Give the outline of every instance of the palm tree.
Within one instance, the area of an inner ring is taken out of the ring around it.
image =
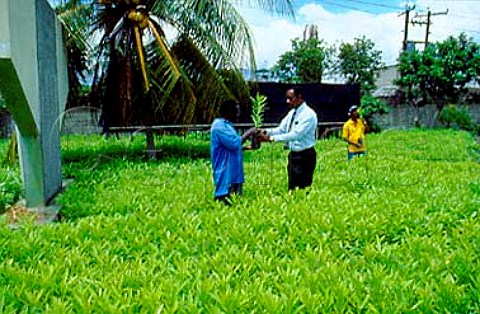
[[[153,123],[174,124],[204,123],[211,121],[218,104],[224,99],[238,97],[238,90],[246,90],[246,83],[242,77],[240,69],[244,67],[255,68],[252,36],[247,24],[230,0],[62,0],[57,8],[60,17],[67,29],[67,38],[70,42],[69,54],[76,62],[70,61],[73,80],[89,66],[93,77],[89,97],[91,105],[102,107],[106,124],[110,126],[149,125]],[[258,7],[293,17],[293,0],[257,0]],[[95,58],[87,57],[86,52]]]

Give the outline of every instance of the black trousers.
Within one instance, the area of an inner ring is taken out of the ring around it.
[[[290,191],[296,188],[302,189],[312,185],[313,178],[313,174],[316,166],[316,152],[314,147],[298,152],[291,151],[288,156],[288,164],[287,168],[288,174],[288,187]]]

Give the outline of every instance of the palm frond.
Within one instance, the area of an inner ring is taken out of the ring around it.
[[[188,34],[197,45],[197,46],[211,64],[216,67],[223,66],[231,67],[233,65],[240,67],[247,65],[254,66],[254,58],[253,41],[247,23],[240,15],[230,1],[188,0],[184,0],[183,3],[185,10],[178,10],[171,13],[171,19],[175,19],[175,24],[178,28],[181,34]]]
[[[107,125],[127,125],[131,123],[149,123],[153,121],[168,123],[210,122],[220,102],[228,98],[244,98],[248,104],[248,90],[239,69],[246,66],[255,69],[253,41],[248,25],[229,0],[60,0],[63,7],[62,16],[69,32],[78,44],[80,50],[84,49],[96,57],[90,59],[93,76],[90,98],[91,104],[101,104]],[[256,0],[256,6],[282,14],[292,14],[292,0]],[[172,40],[166,38],[171,28],[175,30]],[[142,87],[147,89],[140,93]],[[244,1],[249,4],[255,1]]]
[[[181,67],[188,76],[194,87],[195,94],[197,98],[197,102],[195,110],[196,122],[210,122],[216,113],[217,108],[221,101],[228,99],[234,99],[233,95],[226,85],[225,85],[221,76],[217,70],[213,67],[191,39],[186,36],[182,36],[175,44],[172,48],[172,51],[180,62]]]

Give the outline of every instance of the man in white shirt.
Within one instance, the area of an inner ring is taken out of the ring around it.
[[[290,88],[286,93],[286,102],[290,109],[277,128],[265,129],[260,137],[260,141],[271,142],[283,142],[286,148],[290,150],[287,169],[288,173],[288,186],[290,191],[296,188],[302,189],[311,186],[313,179],[313,175],[316,165],[315,136],[317,124],[317,116],[314,110],[307,105],[303,98],[303,91],[298,87]]]

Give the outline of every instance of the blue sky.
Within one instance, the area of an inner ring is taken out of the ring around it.
[[[425,14],[429,8],[433,13],[442,13],[448,10],[448,14],[439,14],[432,17],[429,37],[429,41],[441,41],[451,35],[456,36],[463,32],[476,41],[480,43],[480,0],[411,0],[407,1],[387,0],[293,0],[296,12],[295,20],[276,15],[243,5],[237,7],[249,24],[254,36],[257,63],[259,67],[269,67],[273,66],[281,54],[291,49],[291,40],[302,36],[306,24],[316,24],[319,29],[319,36],[329,45],[337,46],[344,42],[353,42],[353,39],[364,36],[374,41],[377,50],[382,51],[383,60],[387,65],[395,63],[402,46],[405,16],[398,16],[407,4],[416,6],[410,17],[415,19],[415,14]],[[426,27],[418,25],[414,26],[409,24],[409,40],[424,40]],[[233,3],[256,3],[256,1],[232,0]],[[60,0],[48,0],[54,2]]]
[[[347,12],[351,10],[362,10],[366,12],[376,13],[377,14],[391,12],[395,12],[404,8],[404,2],[388,0],[380,1],[382,0],[376,0],[372,1],[366,0],[357,0],[359,1],[351,0],[315,0],[317,1],[309,0],[295,0],[295,5],[298,9],[307,4],[319,4],[323,6],[330,11],[336,13],[343,13]]]
[[[257,62],[260,67],[270,67],[276,62],[281,54],[291,49],[291,40],[301,37],[306,24],[314,24],[318,26],[320,38],[325,40],[330,45],[338,45],[343,42],[353,42],[353,38],[364,36],[374,41],[377,49],[382,51],[383,61],[387,64],[394,64],[401,49],[404,33],[405,16],[399,16],[407,2],[403,1],[382,0],[295,0],[296,14],[295,20],[273,15],[256,9],[241,7],[240,11],[249,23],[254,35],[256,46],[255,50]],[[415,14],[425,14],[429,8],[433,13],[442,13],[448,10],[448,14],[439,14],[431,17],[429,41],[441,41],[451,35],[456,36],[463,32],[480,43],[480,0],[417,0],[408,2],[409,5],[415,5],[415,10],[411,12],[410,18],[415,18]],[[409,40],[424,40],[426,27],[418,25],[414,26],[409,24]],[[427,18],[416,18],[425,21]]]

